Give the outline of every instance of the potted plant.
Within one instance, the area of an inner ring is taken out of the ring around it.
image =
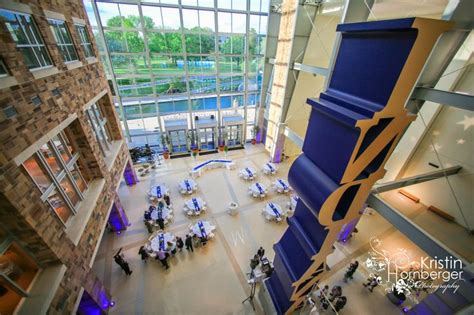
[[[170,153],[167,147],[164,147],[163,152],[163,156],[165,159],[169,159],[170,157]]]
[[[227,156],[229,149],[229,148],[226,144],[224,148],[225,154]]]
[[[199,151],[199,147],[198,149],[197,145],[193,144],[191,146],[191,150],[193,154],[196,153],[196,155]]]
[[[170,155],[169,149],[169,139],[168,135],[161,135],[162,144],[163,148],[163,156],[165,159],[169,159]]]
[[[223,152],[225,147],[225,141],[223,139],[219,139],[218,146],[220,152]]]
[[[260,130],[259,126],[256,125],[252,130],[252,138],[251,142],[254,146],[257,142],[257,140],[256,139],[258,134]]]
[[[193,150],[192,153],[193,158],[196,159],[198,154],[198,150]]]

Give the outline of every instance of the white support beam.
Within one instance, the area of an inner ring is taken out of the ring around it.
[[[414,90],[411,96],[411,98],[419,100],[428,101],[458,108],[471,111],[474,111],[474,96],[467,94],[463,94],[454,92],[446,91],[431,88],[419,87]]]
[[[439,170],[401,179],[377,185],[374,186],[372,192],[375,193],[380,193],[400,188],[420,183],[451,175],[457,174],[461,170],[462,166],[454,166],[452,167],[446,168]]]
[[[285,126],[283,133],[284,135],[296,145],[300,148],[302,148],[304,141],[304,139],[297,134],[291,129],[287,126]]]

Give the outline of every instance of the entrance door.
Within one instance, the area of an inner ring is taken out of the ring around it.
[[[214,135],[214,130],[215,128],[210,127],[208,128],[203,128],[199,129],[200,141],[200,145],[201,149],[207,150],[211,150],[215,148]]]
[[[186,130],[177,130],[173,131],[169,131],[169,135],[173,152],[185,152],[187,151],[187,147]]]
[[[242,144],[242,125],[231,125],[227,127],[229,128],[229,130],[228,137],[229,135],[228,141],[228,145],[231,146],[237,146]]]

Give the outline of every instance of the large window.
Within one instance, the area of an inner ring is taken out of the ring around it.
[[[100,146],[102,152],[105,156],[110,149],[111,142],[111,138],[110,133],[107,126],[107,121],[105,117],[101,111],[99,106],[97,104],[93,104],[87,111],[87,115],[90,123],[93,129]]]
[[[76,25],[76,29],[81,41],[81,45],[85,54],[86,58],[95,57],[95,55],[87,29],[85,25]]]
[[[26,64],[29,69],[51,66],[52,64],[51,60],[42,38],[33,19],[30,15],[6,10],[0,10],[0,16],[5,22],[5,24],[17,46],[24,58]]]
[[[65,21],[59,20],[49,19],[48,22],[58,47],[65,62],[70,62],[78,60],[78,56]]]
[[[130,142],[138,143],[148,141],[144,127],[148,120],[156,121],[156,117],[173,114],[186,114],[190,120],[198,112],[241,107],[244,117],[247,106],[256,106],[262,83],[266,27],[268,15],[269,0],[263,0],[168,0],[144,1],[131,4],[98,0],[90,2],[91,7],[96,6],[101,25],[92,27],[98,42],[106,42],[108,49],[99,50],[99,54],[104,54],[105,60],[110,59],[119,96],[115,101],[123,103],[118,108],[124,130]],[[152,102],[158,106],[145,109],[143,104]],[[93,14],[94,10],[87,9],[87,14]],[[103,28],[103,39],[99,29]]]
[[[46,143],[33,155],[24,162],[23,165],[27,172],[38,187],[42,194],[41,199],[46,202],[62,222],[66,223],[71,216],[75,214],[79,204],[83,198],[83,194],[87,188],[87,183],[82,174],[78,165],[79,154],[72,146],[70,140],[63,131]]]

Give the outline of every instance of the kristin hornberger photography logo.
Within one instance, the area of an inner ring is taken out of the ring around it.
[[[466,281],[462,278],[463,270],[462,272],[463,264],[461,260],[451,256],[443,259],[428,257],[414,257],[411,252],[403,248],[398,248],[391,252],[383,248],[382,243],[377,237],[370,238],[370,246],[369,257],[365,260],[365,265],[371,272],[370,277],[376,279],[381,284],[385,284],[387,292],[393,292],[417,299],[421,293],[429,294],[441,288],[443,294],[448,290],[452,289],[455,294],[459,288],[461,282]]]

